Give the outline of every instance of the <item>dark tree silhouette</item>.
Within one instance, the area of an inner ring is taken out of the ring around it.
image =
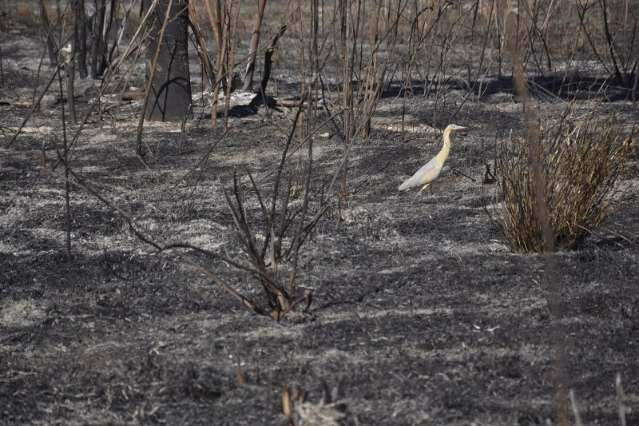
[[[191,90],[188,57],[188,0],[160,0],[151,20],[152,29],[150,33],[150,41],[147,56],[147,79],[151,79],[149,98],[146,107],[145,114],[148,119],[157,120],[180,121],[188,114],[191,104]],[[158,52],[156,67],[152,72],[153,63]],[[151,1],[145,0],[145,7],[150,6]]]

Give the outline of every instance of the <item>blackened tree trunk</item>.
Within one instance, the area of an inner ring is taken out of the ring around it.
[[[47,48],[51,65],[56,66],[58,62],[57,59],[57,51],[56,42],[54,38],[48,15],[47,9],[45,4],[45,0],[40,0],[40,14],[42,22],[43,31],[45,31]]]
[[[95,0],[96,13],[93,28],[93,42],[91,48],[91,74],[92,78],[96,78],[102,75],[104,71],[105,57],[104,20],[105,22],[106,0]]]
[[[243,80],[243,85],[242,90],[247,91],[252,90],[253,77],[256,63],[257,53],[259,45],[261,28],[267,0],[259,0],[258,9],[255,18],[254,28],[250,43],[250,48],[247,63]]]
[[[74,0],[72,3],[74,9],[75,19],[75,27],[74,31],[75,35],[75,43],[77,66],[81,78],[85,78],[88,76],[86,56],[87,56],[87,45],[86,40],[87,36],[86,25],[85,0]]]
[[[149,97],[145,112],[146,118],[153,120],[170,121],[182,121],[189,112],[191,105],[191,90],[188,57],[188,0],[160,0],[154,12],[151,24],[152,28],[147,56],[147,79],[151,78],[151,83],[149,87]],[[160,42],[160,48],[155,71],[151,70],[158,46]],[[151,6],[152,0],[144,0],[145,8]],[[161,39],[163,22],[167,22]],[[168,20],[164,19],[170,4]]]
[[[112,27],[114,20],[114,15],[118,4],[118,0],[111,0],[109,11],[109,16],[106,22],[106,28],[103,33],[104,35],[103,42],[104,40],[104,52],[103,61],[100,66],[103,71],[106,70],[108,64],[112,63],[113,56],[118,45],[118,39],[117,34],[113,34],[113,42],[109,50],[109,39],[112,35]]]

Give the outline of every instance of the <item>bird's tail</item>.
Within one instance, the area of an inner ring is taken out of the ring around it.
[[[412,183],[410,179],[409,179],[405,181],[398,187],[398,191],[403,191],[407,190],[412,187]]]

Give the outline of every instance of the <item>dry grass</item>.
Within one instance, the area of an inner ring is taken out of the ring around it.
[[[615,203],[615,183],[619,177],[630,151],[632,135],[624,134],[619,122],[613,118],[597,120],[594,114],[578,119],[567,113],[561,120],[546,127],[540,126],[539,146],[541,150],[541,166],[546,177],[544,192],[549,211],[551,226],[557,248],[575,248],[589,232],[603,221]],[[535,204],[535,187],[538,183],[533,178],[532,151],[536,145],[523,140],[514,140],[508,149],[504,150],[498,161],[498,190],[502,199],[500,222],[504,233],[515,250],[527,252],[543,251],[543,239],[540,221]]]

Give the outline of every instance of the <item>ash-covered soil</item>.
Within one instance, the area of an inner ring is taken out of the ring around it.
[[[618,210],[578,249],[545,256],[514,253],[487,212],[494,203],[495,186],[482,184],[485,164],[493,161],[495,143],[522,129],[521,107],[509,93],[498,92],[478,101],[451,87],[444,103],[420,95],[407,100],[388,96],[382,100],[369,141],[356,140],[351,149],[347,205],[330,210],[302,251],[300,285],[314,291],[310,311],[292,313],[280,322],[253,315],[174,252],[158,253],[134,236],[124,218],[77,185],[72,185],[72,261],[65,255],[64,172],[54,148],[62,143],[61,103],[53,103],[34,114],[16,143],[7,147],[13,131],[30,111],[22,103],[33,92],[35,43],[29,51],[23,34],[13,32],[3,41],[4,85],[0,92],[0,233],[0,424],[143,424],[236,425],[287,424],[280,404],[284,387],[306,397],[297,401],[297,415],[310,424],[355,424],[544,425],[556,423],[553,401],[559,380],[573,391],[585,425],[619,425],[616,374],[624,387],[627,425],[639,424],[639,199],[637,154],[632,157],[619,186],[626,188]],[[248,169],[266,192],[271,186],[293,113],[285,108],[230,120],[230,132],[209,128],[207,119],[191,120],[182,133],[179,124],[147,123],[143,139],[152,152],[144,165],[135,155],[136,106],[122,105],[100,119],[93,116],[72,149],[71,166],[105,198],[134,218],[144,232],[160,242],[183,241],[209,249],[238,253],[232,219],[221,189],[229,186],[235,169],[243,176]],[[454,121],[472,129],[456,138],[447,168],[431,192],[398,194],[397,185],[440,149],[440,128],[458,108]],[[342,158],[343,146],[337,137],[316,137],[314,155],[316,188],[328,183]],[[251,278],[220,263],[215,272],[246,294],[259,298],[259,290]],[[639,119],[638,111],[627,101],[606,102],[604,110],[620,114],[628,124]],[[548,306],[549,283],[560,287],[560,318],[554,318]],[[550,118],[565,108],[563,101],[543,101],[541,111]],[[576,107],[587,112],[599,102],[584,99]],[[249,213],[260,213],[254,201]],[[290,164],[303,170],[301,159]],[[81,110],[87,99],[78,98]]]

